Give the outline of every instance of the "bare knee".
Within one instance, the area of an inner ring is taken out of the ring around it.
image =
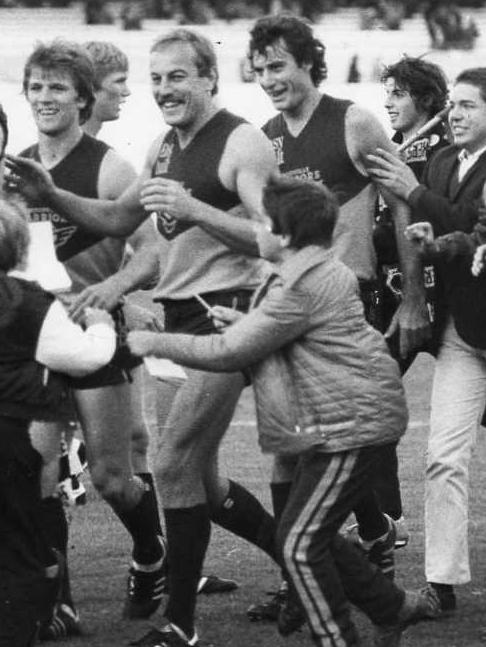
[[[166,454],[159,460],[157,460],[156,468],[153,470],[156,476],[158,482],[163,489],[180,481],[184,473],[187,473],[186,469],[182,468],[180,462],[171,454]]]
[[[109,466],[101,461],[90,466],[90,473],[92,482],[95,488],[103,499],[109,503],[116,505],[125,503],[127,496],[127,490],[129,482],[129,475],[125,474],[122,470],[117,469],[113,466]]]
[[[140,422],[132,426],[130,447],[131,455],[134,472],[140,472],[146,470],[147,457],[149,445],[149,433],[147,427],[143,421],[138,421]]]

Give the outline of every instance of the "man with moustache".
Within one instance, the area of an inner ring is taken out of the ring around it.
[[[260,243],[267,236],[261,213],[261,192],[275,165],[270,144],[261,132],[240,118],[218,107],[213,99],[217,92],[218,76],[215,53],[209,41],[191,30],[179,29],[158,38],[152,47],[150,68],[153,95],[170,130],[153,142],[140,178],[117,200],[88,200],[56,187],[38,165],[16,159],[33,182],[20,183],[26,193],[36,185],[44,201],[62,216],[102,235],[126,236],[155,210],[159,234],[159,245],[164,266],[154,299],[163,305],[166,330],[210,335],[215,325],[195,295],[201,295],[206,302],[246,310],[253,291],[261,279]],[[243,486],[218,476],[217,450],[246,380],[241,373],[220,374],[188,370],[188,378],[175,396],[164,429],[163,452],[157,459],[158,482],[162,491],[168,546],[169,572],[169,597],[165,612],[168,623],[133,644],[177,647],[198,644],[194,622],[197,588],[210,534],[210,519],[254,543],[275,558],[274,520]]]

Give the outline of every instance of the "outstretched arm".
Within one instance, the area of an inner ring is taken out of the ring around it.
[[[137,227],[147,216],[139,203],[139,179],[132,183],[117,200],[108,199],[104,200],[85,198],[59,188],[55,186],[49,173],[40,164],[33,160],[9,155],[6,164],[11,174],[8,180],[10,187],[20,192],[28,200],[44,202],[60,215],[73,222],[95,233],[115,237],[125,237],[133,232]]]
[[[370,173],[381,186],[407,201],[414,213],[420,214],[420,219],[426,218],[433,226],[435,234],[439,236],[455,231],[471,232],[478,218],[479,199],[452,203],[447,197],[443,196],[428,188],[429,180],[427,166],[420,184],[409,167],[392,153],[379,147],[373,154],[368,156],[371,164]]]
[[[152,222],[148,220],[140,225],[131,236],[129,240],[133,253],[128,260],[118,271],[101,282],[87,287],[78,296],[71,306],[69,312],[73,320],[77,321],[87,306],[112,310],[120,301],[124,295],[154,280],[158,272],[158,254],[157,239]],[[112,200],[123,194],[125,187],[130,185],[136,178],[135,172],[131,165],[113,151],[109,151],[105,157],[101,166],[98,184],[98,195],[102,198]]]
[[[85,330],[70,320],[65,309],[60,302],[56,300],[52,304],[47,313],[40,332],[36,350],[35,360],[53,370],[73,376],[83,376],[100,368],[110,361],[115,351],[116,339],[111,316],[102,310],[88,308],[84,314]]]
[[[257,363],[304,333],[309,326],[310,297],[295,290],[286,290],[277,285],[271,289],[259,307],[237,320],[220,334],[205,336],[195,336],[183,334],[160,334],[145,332],[132,332],[128,334],[128,345],[134,354],[142,356],[151,355],[168,358],[183,365],[193,368],[221,372],[236,371]]]

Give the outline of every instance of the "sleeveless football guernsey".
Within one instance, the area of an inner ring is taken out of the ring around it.
[[[170,299],[177,300],[190,298],[195,294],[217,291],[227,291],[257,287],[261,278],[262,260],[237,253],[202,229],[189,223],[181,223],[164,213],[157,212],[157,228],[164,241],[161,252],[162,274],[153,299]],[[219,179],[218,171],[228,138],[235,129],[246,121],[224,110],[220,110],[199,130],[187,146],[181,150],[176,132],[173,128],[167,133],[162,143],[153,170],[153,176],[161,176],[180,182],[196,198],[220,210],[227,211],[241,203],[237,193],[226,189]]]
[[[123,260],[125,240],[96,235],[91,233],[82,227],[71,223],[48,207],[41,204],[29,205],[30,220],[34,221],[51,220],[53,228],[56,256],[64,265],[72,281],[72,293],[78,293],[88,286],[102,281],[118,271]],[[84,133],[79,142],[66,156],[63,160],[49,171],[56,186],[84,197],[98,198],[98,177],[102,161],[109,148],[107,144]],[[34,145],[20,154],[40,161],[38,145]]]
[[[340,205],[340,211],[334,233],[333,245],[339,258],[355,272],[360,279],[370,280],[375,277],[376,259],[372,239],[376,194],[376,189],[368,177],[361,174],[354,165],[346,149],[345,132],[345,114],[351,102],[324,95],[302,131],[295,138],[289,131],[282,114],[278,114],[263,126],[263,130],[272,143],[275,155],[281,172],[294,177],[323,183],[335,193]]]

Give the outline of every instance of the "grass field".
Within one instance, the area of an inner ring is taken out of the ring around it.
[[[130,548],[127,535],[107,506],[94,493],[88,482],[89,498],[88,505],[74,510],[71,525],[70,553],[73,587],[86,634],[67,643],[73,647],[117,647],[142,634],[150,624],[162,618],[163,605],[149,622],[120,620]],[[249,604],[259,599],[278,582],[277,572],[269,559],[252,546],[217,527],[213,527],[210,549],[206,561],[205,572],[232,578],[240,582],[240,587],[233,595],[199,596],[198,615],[198,630],[204,641],[219,647],[291,647],[311,644],[306,630],[287,639],[279,638],[273,625],[249,623],[244,613]],[[486,644],[486,522],[484,511],[486,506],[485,439],[481,433],[472,466],[471,522],[470,529],[473,582],[459,589],[459,610],[456,618],[417,626],[409,630],[403,640],[405,647],[478,647]],[[407,517],[413,539],[408,547],[397,552],[397,579],[409,588],[423,586],[423,471],[432,360],[422,355],[412,368],[406,380],[411,418],[410,427],[400,447],[402,486]],[[257,445],[253,405],[251,391],[247,388],[240,402],[222,448],[221,464],[223,471],[242,482],[268,504],[269,500],[267,484],[269,459],[262,456]],[[363,647],[371,645],[371,629],[367,620],[356,613],[356,620],[363,636]],[[157,434],[154,422],[151,430]]]

